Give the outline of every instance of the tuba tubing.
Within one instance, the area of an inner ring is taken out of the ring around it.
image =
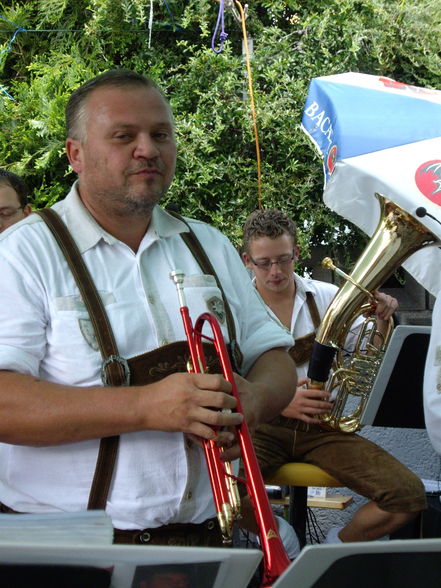
[[[259,531],[259,538],[263,556],[263,571],[261,588],[270,588],[291,563],[281,540],[254,449],[248,427],[244,421],[235,427],[245,473],[244,482],[252,503],[254,514]],[[175,269],[170,275],[177,288],[180,304],[180,310],[189,347],[193,368],[196,373],[205,373],[206,364],[202,340],[208,340],[214,344],[222,369],[223,376],[232,385],[232,394],[237,401],[236,410],[242,413],[240,398],[237,390],[230,359],[220,326],[216,318],[210,313],[203,313],[197,319],[193,328],[183,291],[184,272]],[[236,505],[218,508],[226,496],[223,488],[227,489],[231,478],[238,479],[229,472],[220,457],[221,451],[214,442],[205,440],[204,447],[215,504],[222,530],[222,516],[219,516],[219,510],[227,510],[232,517],[227,523],[225,531],[230,532],[235,518],[239,518]],[[213,334],[212,338],[202,333],[206,322],[209,326]]]

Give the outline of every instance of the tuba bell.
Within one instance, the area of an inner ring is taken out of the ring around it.
[[[384,336],[378,332],[375,316],[366,318],[362,326],[354,351],[349,361],[344,360],[345,341],[354,321],[371,310],[375,302],[371,293],[382,285],[389,276],[412,254],[426,246],[440,246],[441,241],[423,225],[403,209],[380,194],[374,194],[380,203],[380,218],[377,228],[346,281],[337,292],[324,315],[316,336],[309,365],[308,376],[311,381],[310,388],[327,389],[334,404],[330,413],[319,416],[323,428],[348,433],[357,431],[370,393],[393,329],[392,323]]]

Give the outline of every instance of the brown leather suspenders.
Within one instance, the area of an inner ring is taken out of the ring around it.
[[[89,314],[99,346],[103,362],[102,375],[103,383],[114,386],[128,384],[128,367],[125,361],[120,357],[109,321],[100,297],[88,270],[76,245],[66,226],[57,213],[51,207],[42,210],[36,211],[43,219],[53,234],[66,260],[73,275]],[[89,496],[88,509],[105,509],[108,494],[110,487],[114,465],[119,443],[119,435],[101,439],[95,472]]]
[[[115,339],[105,310],[92,278],[72,237],[66,226],[57,213],[52,208],[47,208],[35,212],[44,220],[54,236],[67,262],[79,289],[92,323],[103,361],[101,374],[104,385],[117,386],[128,385],[130,380],[130,372],[128,362],[119,355]],[[105,509],[119,443],[119,435],[101,439],[94,476],[89,496],[88,509]],[[230,341],[230,353],[237,366],[241,366],[242,358],[236,339],[234,320],[220,282],[209,259],[192,230],[188,226],[190,233],[181,233],[181,236],[200,266],[203,272],[214,276],[223,296]],[[179,214],[171,213],[177,218],[189,226]]]
[[[229,350],[233,368],[237,372],[241,366],[244,359],[237,343],[234,319],[221,283],[216,273],[210,260],[193,231],[186,221],[178,214],[171,211],[166,211],[172,216],[184,223],[188,228],[189,232],[179,234],[200,266],[203,272],[208,275],[212,275],[215,279],[222,296],[224,303],[228,330],[230,342],[227,346]]]

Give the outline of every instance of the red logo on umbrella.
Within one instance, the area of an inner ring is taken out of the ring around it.
[[[329,151],[328,153],[327,160],[327,166],[330,174],[332,174],[335,168],[335,166],[337,158],[337,146],[333,145]]]
[[[415,174],[415,181],[418,188],[423,195],[436,204],[441,205],[441,160],[433,160],[423,163],[417,170]]]

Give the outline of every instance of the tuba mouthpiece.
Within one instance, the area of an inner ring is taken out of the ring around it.
[[[333,270],[335,269],[335,266],[331,258],[329,257],[327,257],[322,260],[321,264],[323,268]]]
[[[361,291],[365,292],[371,302],[374,303],[376,302],[374,297],[372,293],[366,289],[349,275],[339,268],[335,266],[331,258],[327,257],[322,260],[321,264],[325,269],[329,269],[335,271],[335,273],[346,280],[350,282],[355,286]]]

